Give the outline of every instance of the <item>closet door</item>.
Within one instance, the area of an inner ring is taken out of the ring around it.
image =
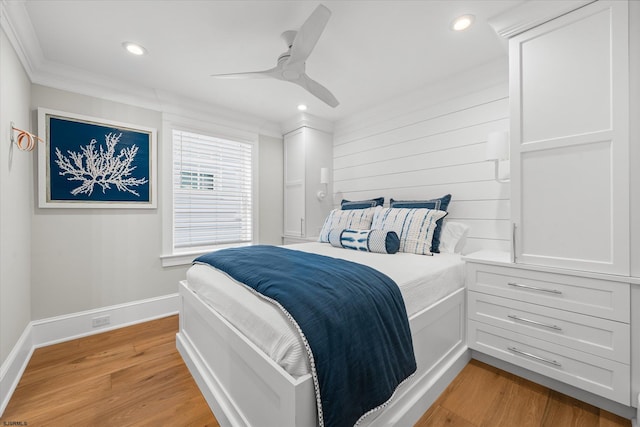
[[[515,262],[615,274],[629,274],[629,140],[628,5],[626,1],[598,1],[510,39],[510,73],[512,184],[512,215],[515,227]]]
[[[305,237],[305,165],[306,161],[305,146],[305,136],[302,128],[287,134],[284,138],[284,220],[284,232],[285,236]]]

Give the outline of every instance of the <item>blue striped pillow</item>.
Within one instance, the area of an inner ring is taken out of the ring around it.
[[[425,208],[443,211],[447,211],[451,198],[451,194],[448,194],[440,198],[425,200],[398,200],[390,199],[390,207],[395,208]],[[431,252],[439,254],[440,238],[443,226],[443,220],[439,219],[436,223],[436,228],[434,231],[431,248]]]
[[[436,226],[436,222],[447,215],[447,212],[423,208],[417,209],[395,208],[377,208],[373,220],[371,228],[397,232],[400,239],[400,252],[414,253],[425,255],[432,255],[431,249],[433,236]]]
[[[318,241],[321,242],[329,242],[329,232],[333,229],[358,229],[367,230],[371,228],[371,224],[375,210],[375,208],[367,208],[365,209],[361,209],[345,210],[335,209],[331,211],[325,220]]]
[[[394,231],[376,230],[354,230],[346,229],[342,230],[334,229],[329,232],[329,242],[332,246],[361,251],[388,254],[394,254],[399,251],[400,241],[398,236]]]

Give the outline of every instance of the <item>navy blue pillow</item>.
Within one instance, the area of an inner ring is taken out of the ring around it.
[[[448,194],[443,197],[429,200],[412,200],[400,201],[390,198],[390,208],[424,208],[445,211],[446,212],[451,199],[451,194]],[[439,253],[440,237],[442,230],[443,219],[439,219],[436,223],[436,227],[434,231],[432,242],[431,251],[433,253]]]
[[[384,196],[379,198],[357,201],[342,200],[341,205],[341,209],[344,210],[360,209],[364,209],[372,207],[381,206],[384,204]]]

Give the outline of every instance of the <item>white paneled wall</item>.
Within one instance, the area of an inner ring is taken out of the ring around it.
[[[359,126],[357,130],[341,132],[337,129],[334,139],[334,183],[336,205],[343,198],[354,200],[383,196],[387,204],[390,197],[397,199],[427,199],[452,194],[448,220],[462,222],[471,227],[465,253],[481,249],[510,250],[510,201],[509,184],[495,182],[493,163],[485,161],[485,151],[487,136],[491,131],[508,129],[508,89],[506,83],[389,119],[369,120],[370,125]]]

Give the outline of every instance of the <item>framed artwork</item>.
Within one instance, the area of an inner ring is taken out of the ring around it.
[[[38,147],[38,176],[39,208],[157,208],[157,160],[157,140],[156,129],[75,114],[38,108],[38,131],[45,144]]]

